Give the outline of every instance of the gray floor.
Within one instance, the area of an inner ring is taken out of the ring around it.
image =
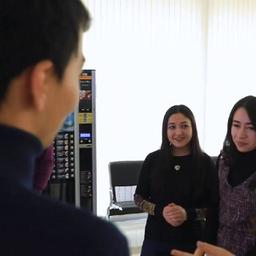
[[[143,213],[139,213],[141,214],[134,214],[124,215],[112,216],[110,220],[113,224],[117,226],[119,229],[127,238],[131,254],[131,256],[139,256],[144,234],[145,225],[147,214]]]

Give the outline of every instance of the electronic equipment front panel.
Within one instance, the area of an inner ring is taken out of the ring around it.
[[[83,70],[80,79],[80,97],[78,115],[79,137],[79,150],[80,160],[79,164],[80,172],[80,206],[83,207],[90,208],[94,212],[96,212],[96,153],[95,155],[96,149],[95,122],[95,70]]]
[[[70,203],[75,203],[75,157],[76,159],[75,150],[75,125],[74,112],[66,118],[62,127],[56,136],[53,143],[54,145],[54,165],[51,177],[48,185],[47,192],[51,197]]]
[[[79,207],[83,207],[91,210],[96,214],[96,152],[95,119],[95,70],[83,70],[80,77],[80,96],[78,109],[68,116],[64,122],[62,127],[54,139],[54,168],[46,191],[50,196],[66,202],[74,204]]]
[[[53,181],[55,179],[59,181],[62,180],[73,179],[75,174],[75,145],[74,122],[74,113],[72,113],[72,114],[68,116],[64,123],[63,127],[59,133],[57,135],[54,142],[54,151],[55,155],[54,159],[55,161],[52,177]]]

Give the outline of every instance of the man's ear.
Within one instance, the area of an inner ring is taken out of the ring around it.
[[[49,87],[54,78],[55,79],[54,67],[53,63],[49,60],[43,60],[34,65],[31,71],[30,82],[31,80],[31,93],[33,100],[34,105],[37,110],[40,111],[44,110],[47,103],[47,99],[49,91]]]

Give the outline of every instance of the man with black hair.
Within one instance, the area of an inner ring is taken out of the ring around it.
[[[78,255],[103,256],[128,256],[127,242],[123,235],[112,225],[86,211],[50,199],[33,192],[33,181],[35,160],[46,147],[50,144],[65,118],[75,107],[78,101],[79,89],[79,77],[84,60],[82,53],[82,33],[88,29],[90,21],[89,13],[80,0],[0,0],[0,149],[0,254],[7,256],[21,255],[32,256],[51,255],[74,256]]]

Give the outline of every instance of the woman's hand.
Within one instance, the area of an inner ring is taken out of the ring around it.
[[[181,251],[177,250],[173,250],[171,251],[171,255],[176,256],[203,256],[205,255],[203,251],[199,248],[197,248],[194,253],[194,254]]]
[[[170,255],[177,256],[201,256],[205,255],[210,256],[235,256],[235,255],[228,251],[220,247],[216,246],[203,242],[197,242],[197,248],[194,254],[189,253],[177,250],[172,250]]]
[[[183,224],[187,219],[187,214],[184,208],[180,206],[175,204],[176,203],[171,203],[164,207],[163,212],[163,216],[166,221],[166,222],[175,227],[177,227]]]

